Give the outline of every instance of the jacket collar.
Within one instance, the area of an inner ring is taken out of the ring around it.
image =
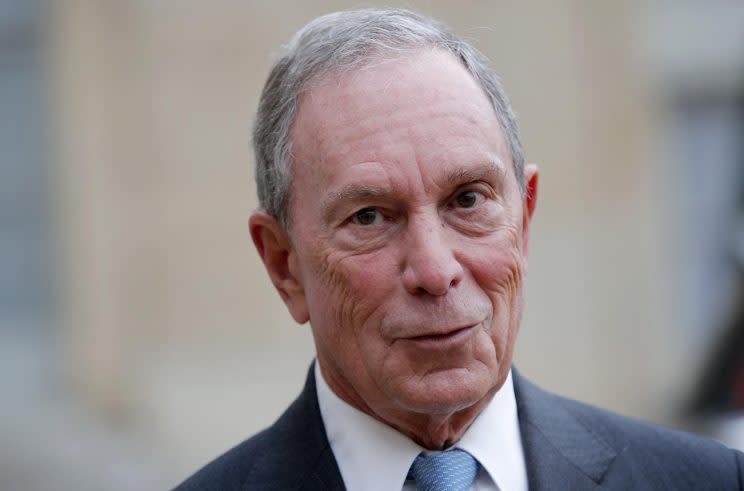
[[[250,482],[272,485],[259,489],[318,491],[341,491],[345,489],[334,455],[328,441],[318,404],[313,362],[310,367],[303,390],[297,398],[269,430],[273,435],[275,442],[272,446],[273,450],[266,455],[258,457],[254,466]]]
[[[316,384],[314,373],[314,360],[309,369],[305,386],[298,400],[304,405],[308,418],[302,422],[314,430],[310,436],[312,448],[316,449],[318,457],[307,474],[307,479],[300,485],[299,489],[307,491],[321,490],[336,491],[344,491],[345,487],[336,461],[327,438],[318,403]]]
[[[582,490],[595,489],[601,482],[618,453],[610,445],[593,432],[566,408],[562,399],[540,389],[522,377],[513,368],[515,392],[530,489],[534,491],[545,489],[563,489]]]

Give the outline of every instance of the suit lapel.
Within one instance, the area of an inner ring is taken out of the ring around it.
[[[309,478],[300,489],[308,491],[344,491],[345,487],[334,457],[329,447],[326,455],[321,459]]]
[[[310,368],[303,391],[293,405],[296,410],[290,418],[294,426],[293,430],[288,437],[288,444],[284,450],[291,453],[302,452],[303,456],[298,456],[293,461],[299,464],[301,468],[286,469],[287,476],[298,475],[305,476],[297,485],[290,488],[306,491],[343,491],[345,487],[333,453],[327,438],[318,403],[313,363]],[[297,445],[298,439],[303,445]]]
[[[530,489],[534,491],[553,489],[591,490],[598,487],[616,456],[615,450],[593,433],[567,410],[556,397],[545,392],[528,382],[513,369],[515,390],[523,445]]]

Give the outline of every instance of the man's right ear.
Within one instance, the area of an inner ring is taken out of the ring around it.
[[[249,220],[250,233],[256,248],[265,266],[271,280],[295,321],[302,324],[309,320],[309,314],[303,285],[296,254],[287,233],[278,221],[268,213],[258,211],[252,214]]]

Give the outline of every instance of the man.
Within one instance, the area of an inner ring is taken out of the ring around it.
[[[525,164],[516,122],[500,83],[481,55],[437,23],[405,10],[365,10],[327,15],[312,22],[295,36],[271,72],[260,101],[254,135],[260,208],[249,220],[252,237],[274,285],[296,322],[311,324],[317,356],[301,395],[274,425],[221,456],[182,484],[178,489],[346,489],[357,490],[446,489],[743,489],[744,456],[711,441],[633,421],[543,392],[512,371],[512,353],[523,310],[523,283],[527,265],[530,225],[537,199],[538,169]]]

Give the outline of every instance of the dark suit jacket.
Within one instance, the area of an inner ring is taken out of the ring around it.
[[[530,490],[588,490],[593,489],[630,490],[744,490],[744,455],[707,439],[633,420],[545,392],[524,379],[514,370],[513,379]],[[175,491],[286,490],[344,490],[344,485],[325,432],[317,400],[312,366],[302,393],[272,426],[240,444],[203,468],[179,486]]]

